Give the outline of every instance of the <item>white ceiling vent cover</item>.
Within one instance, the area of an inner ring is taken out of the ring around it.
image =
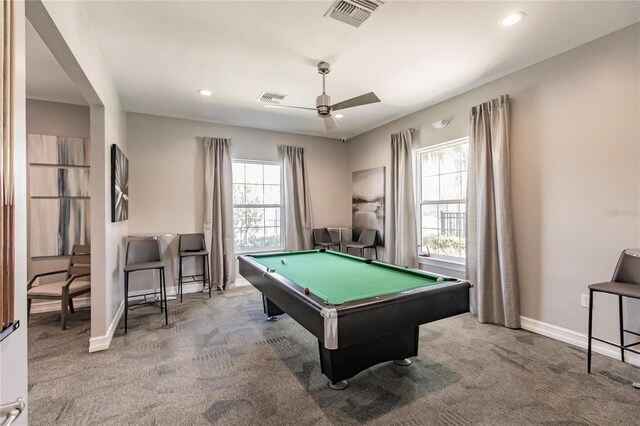
[[[281,103],[284,99],[286,95],[270,92],[263,92],[261,96],[257,99],[260,102],[268,104],[277,105]]]
[[[325,15],[325,16],[329,15],[330,17],[341,21],[353,26],[358,27],[366,20],[367,20],[376,9],[384,3],[378,0],[339,0],[334,3]]]

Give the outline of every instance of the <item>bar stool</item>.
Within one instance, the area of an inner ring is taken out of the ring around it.
[[[183,284],[184,278],[189,278],[188,283],[201,282],[203,283],[203,292],[207,283],[208,285],[209,298],[211,298],[211,284],[209,268],[209,252],[207,251],[203,234],[199,233],[197,234],[181,234],[179,238],[179,285],[180,301],[183,302]],[[203,257],[203,274],[183,275],[183,257]],[[196,279],[200,277],[203,279]]]
[[[623,297],[627,297],[636,299],[640,299],[640,253],[635,253],[630,250],[624,250],[619,259],[611,281],[594,284],[588,286],[590,292],[588,334],[587,369],[589,374],[591,370],[592,346],[592,340],[596,340],[609,345],[614,346],[619,348],[621,352],[621,359],[624,363],[625,357],[625,350],[640,355],[640,352],[630,348],[634,346],[640,345],[640,341],[629,344],[625,344],[624,335],[626,333],[640,337],[640,333],[624,329],[623,316]],[[609,341],[594,337],[592,335],[593,299],[594,292],[600,292],[607,293],[618,296],[619,312],[619,327],[620,343],[619,345]]]
[[[124,272],[125,276],[124,284],[125,288],[125,334],[127,333],[128,325],[128,311],[130,307],[156,303],[157,300],[147,301],[146,297],[152,295],[160,294],[160,304],[161,314],[164,310],[165,316],[165,324],[168,325],[168,315],[165,276],[165,265],[158,240],[149,238],[151,239],[130,240],[127,244]],[[136,295],[130,297],[144,297],[144,301],[130,305],[129,302],[129,274],[135,271],[159,270],[160,287],[159,292],[157,291]]]

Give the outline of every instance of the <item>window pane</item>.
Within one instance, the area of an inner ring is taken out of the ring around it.
[[[429,151],[421,154],[422,160],[422,176],[431,176],[439,174],[438,168],[438,164],[437,151]]]
[[[244,184],[233,184],[233,203],[236,204],[245,204],[245,191]]]
[[[446,148],[436,151],[439,155],[440,164],[439,162],[440,169],[438,173],[442,174],[460,171],[461,155],[460,146],[454,146],[452,147]]]
[[[246,204],[263,204],[263,186],[261,185],[246,184]]]
[[[428,201],[432,203],[422,205],[420,211],[420,235],[421,243],[428,248],[431,254],[461,258],[465,258],[466,218],[465,212],[466,206],[467,171],[468,163],[468,143],[464,142],[459,144],[420,153],[421,193],[419,201]],[[443,200],[461,200],[460,202],[444,203],[434,203]]]
[[[235,208],[233,209],[234,221],[234,228],[246,227],[245,226],[245,210],[247,209],[241,208]]]
[[[439,194],[439,176],[433,176],[431,177],[424,177],[422,180],[422,200],[427,201],[436,201],[440,199]]]
[[[264,185],[264,204],[280,204],[280,189],[279,185]]]
[[[264,210],[266,209],[260,208],[247,208],[246,210],[245,227],[263,227],[265,222],[264,221]]]
[[[235,247],[239,249],[245,248],[246,246],[246,228],[239,228],[234,230],[234,237]]]
[[[262,248],[264,247],[263,243],[264,239],[264,228],[247,228],[247,248]]]
[[[233,162],[232,166],[233,182],[236,183],[244,183],[245,181],[244,172],[245,168],[244,163]]]
[[[429,204],[431,205],[421,205],[422,227],[425,228],[438,228],[438,210],[437,205]]]
[[[422,229],[422,239],[423,251],[428,251],[424,248],[426,247],[431,254],[440,254],[437,252],[438,244],[438,234],[437,230],[431,229]]]
[[[279,165],[264,165],[264,184],[275,184],[280,185],[280,170],[281,170]]]
[[[263,249],[276,248],[281,246],[281,180],[281,165],[236,161],[233,165],[233,197],[234,205],[248,205],[252,207],[234,207],[234,241],[236,249],[240,251],[249,251]],[[279,206],[265,208],[265,204]]]
[[[462,191],[462,181],[460,173],[452,173],[450,174],[440,175],[440,200],[458,200],[463,198]]]
[[[265,226],[270,227],[280,227],[280,208],[264,208],[265,213],[264,216]]]
[[[234,235],[235,243],[236,247],[240,247],[246,245],[246,222],[245,217],[246,209],[242,208],[234,208],[233,212],[234,216]]]
[[[464,237],[465,233],[465,216],[464,212],[460,212],[460,204],[444,204],[440,206],[440,220],[439,227],[440,233],[444,236]]]
[[[265,247],[276,247],[280,245],[280,227],[266,227],[265,230]]]
[[[246,183],[259,184],[263,183],[263,164],[246,163],[245,165],[246,175]]]
[[[468,144],[464,143],[466,144],[460,145],[461,153],[460,157],[461,161],[461,165],[460,170],[465,171],[469,170],[468,169]]]

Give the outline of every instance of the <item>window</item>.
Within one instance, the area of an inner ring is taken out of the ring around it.
[[[418,207],[420,254],[455,261],[464,261],[465,253],[466,231],[465,227],[466,215],[466,195],[468,159],[468,138],[464,138],[416,151],[417,209]]]
[[[237,160],[233,160],[233,194],[234,236],[235,248],[238,252],[282,248],[281,233],[281,165],[277,163]]]

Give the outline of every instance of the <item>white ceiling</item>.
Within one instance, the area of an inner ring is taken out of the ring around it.
[[[67,103],[81,105],[88,105],[75,85],[63,70],[42,40],[31,24],[27,20],[26,25],[26,92],[27,98]]]
[[[108,65],[113,73],[125,108],[131,111],[332,137],[351,137],[484,83],[587,42],[640,20],[640,2],[502,2],[412,2],[388,1],[358,29],[324,16],[332,1],[278,1],[206,2],[170,1],[136,2],[88,1],[85,5]],[[321,89],[321,77],[314,67],[319,60],[331,61],[332,69],[327,81],[327,92],[335,102],[374,90],[382,103],[345,110],[338,130],[326,132],[320,119],[312,111],[265,108],[255,100],[265,90],[287,94],[286,104],[313,107]],[[512,27],[500,27],[498,21],[513,10],[526,12],[525,20]],[[41,67],[30,73],[30,84],[49,74]],[[198,88],[210,88],[214,95],[207,98],[196,95]],[[52,90],[51,85],[38,82],[38,90]],[[29,92],[37,93],[35,85]]]

